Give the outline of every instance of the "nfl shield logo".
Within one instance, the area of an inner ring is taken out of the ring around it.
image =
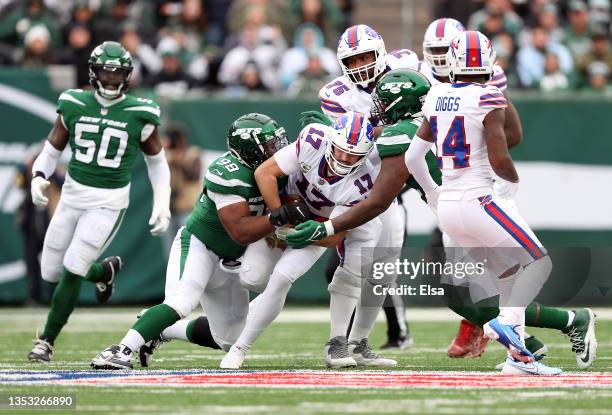
[[[107,115],[108,111],[106,108],[102,108],[101,111],[101,115]]]

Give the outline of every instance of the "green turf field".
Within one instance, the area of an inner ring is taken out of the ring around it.
[[[152,414],[161,413],[210,414],[214,413],[267,414],[389,413],[484,414],[609,414],[612,410],[612,387],[600,388],[594,380],[591,387],[555,388],[493,389],[445,387],[417,388],[381,388],[373,381],[371,387],[353,389],[331,386],[308,388],[265,387],[137,386],[110,386],[14,385],[0,380],[0,394],[5,400],[7,395],[69,393],[74,394],[78,413],[107,414]],[[0,309],[0,328],[3,346],[0,350],[0,376],[19,370],[87,369],[91,359],[106,346],[118,342],[129,327],[139,309],[118,309],[97,308],[78,310],[56,343],[54,361],[49,365],[31,364],[26,360],[36,328],[44,323],[45,309]],[[325,371],[321,353],[329,331],[321,309],[300,309],[295,323],[288,316],[276,323],[263,335],[247,357],[245,370],[302,369]],[[450,360],[444,352],[457,327],[457,320],[427,321],[427,312],[421,311],[411,326],[416,345],[409,350],[385,353],[399,361],[398,370],[459,372],[466,371],[492,372],[495,365],[503,360],[505,354],[501,346],[492,343],[482,358]],[[215,369],[224,353],[173,340],[159,349],[152,369]],[[575,356],[571,351],[568,340],[555,332],[539,329],[528,330],[547,343],[550,353],[547,363],[576,373]],[[589,372],[612,372],[612,321],[599,320],[597,326],[598,358]],[[385,338],[385,323],[378,323],[370,341],[375,346],[382,344]],[[34,413],[30,410],[5,410],[1,413]],[[74,410],[60,410],[51,413],[74,413]],[[308,322],[308,313],[312,313],[314,322]],[[469,375],[477,378],[485,373]]]

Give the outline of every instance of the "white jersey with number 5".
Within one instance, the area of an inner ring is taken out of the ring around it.
[[[287,189],[288,193],[298,194],[304,198],[311,212],[317,217],[328,219],[336,206],[352,206],[365,198],[372,187],[377,174],[377,169],[368,160],[353,173],[347,176],[337,176],[330,169],[325,157],[325,152],[332,128],[321,124],[310,124],[301,131],[297,140],[276,153],[274,158],[281,170],[290,177]]]
[[[442,172],[441,200],[458,200],[467,192],[473,193],[492,192],[494,173],[489,163],[483,122],[487,114],[496,109],[507,107],[507,101],[502,92],[495,86],[475,83],[458,83],[452,84],[442,83],[432,87],[425,100],[423,111],[433,133],[438,164]]]

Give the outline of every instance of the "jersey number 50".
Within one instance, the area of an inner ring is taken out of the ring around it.
[[[120,166],[122,157],[124,154],[127,146],[128,136],[128,132],[110,127],[103,128],[100,144],[100,148],[97,154],[97,165],[102,167],[117,168]],[[96,150],[96,143],[93,139],[85,138],[82,133],[98,134],[100,130],[100,125],[81,123],[75,123],[75,143],[78,147],[75,151],[75,159],[83,163],[88,164],[93,161]],[[118,147],[113,158],[107,158],[111,138],[119,139]]]
[[[470,146],[466,141],[466,137],[463,116],[455,116],[447,133],[442,143],[442,156],[453,156],[453,169],[469,167]],[[431,116],[429,122],[432,131],[434,136],[434,140],[436,144],[436,156],[438,167],[442,169],[442,158],[440,154],[438,143],[439,141],[437,116]]]

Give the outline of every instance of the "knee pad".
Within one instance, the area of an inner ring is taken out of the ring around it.
[[[248,264],[243,264],[239,274],[240,282],[241,286],[246,289],[252,291],[259,293],[262,293],[265,289],[268,283],[270,277],[269,275],[265,275],[258,269]]]
[[[186,284],[183,285],[171,295],[165,298],[163,303],[175,310],[179,315],[182,318],[189,316],[199,303],[201,296],[200,290]]]
[[[347,269],[339,265],[335,272],[332,281],[328,286],[328,291],[331,293],[336,293],[345,295],[354,298],[359,299],[361,294],[361,289],[362,279],[360,275],[351,272]]]
[[[62,258],[60,253],[56,251],[52,250],[47,250],[41,258],[41,273],[42,279],[50,283],[58,283],[61,277],[63,271]]]

